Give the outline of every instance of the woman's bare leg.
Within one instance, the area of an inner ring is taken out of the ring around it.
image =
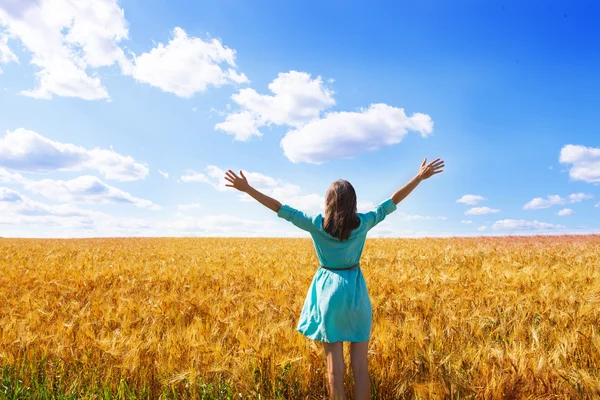
[[[333,400],[345,400],[347,399],[344,387],[345,365],[343,355],[343,342],[340,341],[332,343],[323,342],[323,344],[327,361],[328,371],[328,377],[330,398]]]
[[[367,356],[369,340],[362,342],[351,342],[351,365],[355,383],[355,400],[371,400],[370,389],[370,379],[368,369],[368,361]]]

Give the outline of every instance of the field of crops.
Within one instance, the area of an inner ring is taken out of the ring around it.
[[[218,398],[307,399],[327,397],[326,366],[321,344],[308,339],[295,330],[306,292],[318,265],[310,239],[203,238],[134,238],[62,240],[0,239],[0,398],[122,398]],[[368,239],[360,262],[373,305],[373,327],[369,355],[373,399],[477,398],[494,399],[546,398],[583,399],[600,398],[600,236],[421,239]],[[345,344],[347,394],[352,398],[353,383],[349,366],[349,344]]]

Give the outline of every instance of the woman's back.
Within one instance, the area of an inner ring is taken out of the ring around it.
[[[360,221],[360,225],[352,231],[348,239],[342,241],[328,233],[323,226],[324,219],[322,214],[311,217],[287,205],[283,205],[279,211],[278,216],[291,222],[295,225],[311,234],[317,255],[321,264],[327,267],[336,268],[341,268],[355,265],[359,263],[366,238],[367,232],[384,219],[386,215],[396,210],[396,205],[390,198],[368,213],[356,213]]]

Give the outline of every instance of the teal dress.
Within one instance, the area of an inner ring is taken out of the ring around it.
[[[352,270],[334,271],[319,267],[308,290],[297,328],[299,332],[311,339],[330,343],[339,341],[358,342],[369,340],[372,322],[372,308],[365,281],[360,266]],[[351,232],[349,239],[342,241],[332,236],[323,229],[323,215],[309,216],[302,212],[287,205],[282,205],[277,215],[310,233],[320,263],[326,267],[341,268],[353,266],[359,263],[368,231],[379,223],[390,213],[397,209],[391,198],[378,205],[373,211],[365,213],[356,213],[360,220],[360,226]]]

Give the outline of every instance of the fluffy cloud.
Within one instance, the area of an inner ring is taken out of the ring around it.
[[[368,107],[355,112],[323,112],[334,105],[333,91],[325,86],[320,75],[313,79],[307,72],[291,71],[287,73],[281,73],[268,85],[273,95],[261,95],[253,89],[245,88],[232,96],[232,100],[240,106],[240,110],[229,114],[224,121],[215,125],[215,129],[234,135],[236,140],[248,140],[254,136],[262,136],[259,128],[271,125],[286,126],[291,128],[280,143],[286,157],[293,162],[304,162],[318,164],[334,159],[351,157],[366,151],[374,151],[383,147],[399,143],[410,130],[419,132],[423,137],[427,137],[433,131],[433,122],[427,114],[415,113],[410,117],[405,114],[404,109],[381,104],[372,104]]]
[[[64,237],[87,236],[91,234],[95,236],[113,236],[117,234],[129,235],[142,233],[150,228],[150,224],[142,220],[123,217],[117,218],[104,213],[79,208],[70,204],[50,205],[33,200],[11,189],[0,187],[0,224],[5,232],[9,232],[14,236],[32,236],[30,232],[35,232],[35,237],[57,236]]]
[[[482,215],[496,213],[500,212],[500,210],[498,209],[493,209],[489,207],[475,207],[468,210],[463,214],[468,215]]]
[[[63,217],[82,217],[89,216],[90,212],[86,210],[82,210],[69,204],[50,206],[30,199],[13,190],[4,187],[0,187],[0,209],[5,212],[5,215],[14,214],[26,217],[60,216]]]
[[[593,195],[589,194],[581,193],[575,193],[570,195],[565,199],[557,195],[548,195],[546,200],[540,197],[532,199],[532,200],[523,206],[523,210],[527,210],[542,209],[551,207],[555,205],[559,205],[569,203],[576,203],[593,198]]]
[[[227,190],[226,183],[228,183],[224,180],[225,172],[219,168],[212,165],[206,166],[206,173],[200,173],[193,170],[187,170],[180,178],[181,181],[186,183],[197,182],[203,182],[209,184],[219,191],[223,191]],[[249,177],[244,171],[244,173],[248,179]],[[237,172],[239,176],[239,172]]]
[[[536,221],[506,219],[497,221],[492,225],[492,229],[497,230],[546,230],[561,229],[566,227],[562,225],[557,225]]]
[[[594,196],[590,194],[580,193],[576,193],[568,196],[568,201],[571,203],[575,203],[580,202],[584,200],[588,200],[593,198]]]
[[[0,64],[7,64],[11,62],[17,62],[18,64],[18,59],[16,55],[11,51],[7,44],[8,42],[8,37],[0,33]],[[3,72],[0,68],[0,74]]]
[[[4,187],[0,187],[0,202],[18,202],[22,201],[22,199],[21,195],[17,192],[13,190]]]
[[[374,210],[376,206],[373,202],[369,201],[365,201],[365,202],[358,201],[357,204],[357,212],[361,213],[365,213],[369,211]]]
[[[557,215],[562,216],[569,216],[575,214],[575,213],[572,209],[566,208],[557,212]]]
[[[303,162],[318,164],[335,159],[352,157],[363,152],[369,152],[401,142],[409,130],[418,131],[422,137],[426,137],[432,132],[433,122],[429,116],[421,113],[414,113],[410,118],[405,114],[404,109],[381,104],[373,104],[367,109],[363,109],[359,112],[333,112],[326,114],[323,118],[314,120],[299,128],[288,132],[282,140],[280,144],[287,158],[294,163]]]
[[[470,224],[473,222],[470,220],[461,220],[460,222],[463,224]]]
[[[109,94],[96,74],[97,68],[118,65],[123,74],[182,97],[191,97],[194,93],[205,91],[208,85],[218,86],[228,83],[247,83],[248,77],[235,71],[235,51],[223,45],[218,39],[206,40],[187,36],[186,32],[177,26],[173,31],[173,36],[167,45],[160,43],[150,51],[137,56],[133,55],[133,60],[127,57],[120,44],[129,35],[127,22],[117,0],[74,1],[70,0],[17,1],[0,2],[0,28],[4,27],[8,35],[0,35],[0,63],[19,61],[7,45],[8,37],[19,41],[31,55],[31,64],[37,67],[37,88],[20,92],[25,95],[40,99],[51,99],[53,95],[80,98],[88,100],[109,99]]]
[[[558,195],[549,195],[547,199],[540,198],[540,197],[532,199],[532,200],[523,206],[523,210],[537,209],[548,208],[554,205],[563,204],[567,201]]]
[[[573,180],[579,180],[590,183],[600,183],[600,148],[588,147],[577,145],[573,145],[569,144],[564,146],[560,151],[559,162],[565,164],[571,164],[569,171],[570,178]]]
[[[161,175],[166,179],[170,178],[169,177],[169,174],[166,172],[164,172],[159,169],[158,171],[160,175]]]
[[[0,166],[13,170],[40,173],[56,171],[64,171],[95,170],[101,173],[105,178],[123,181],[129,181],[146,178],[149,170],[146,166],[136,161],[130,156],[124,156],[111,150],[95,148],[90,150],[72,144],[57,142],[44,137],[33,131],[20,128],[13,131],[8,131],[4,137],[0,139]]]
[[[26,190],[53,200],[64,202],[95,204],[126,204],[133,205],[137,207],[155,210],[162,208],[149,200],[138,198],[117,188],[106,184],[96,177],[87,175],[76,178],[68,181],[47,179],[36,181],[25,178],[19,174],[11,173],[0,168],[0,182],[22,185]]]
[[[173,37],[167,45],[160,43],[150,51],[134,57],[134,63],[129,70],[123,72],[131,74],[136,81],[144,82],[181,97],[188,98],[196,93],[205,91],[208,85],[219,86],[229,83],[245,83],[249,82],[246,76],[235,71],[235,50],[225,47],[217,38],[207,41],[194,37],[189,37],[183,29],[176,27],[173,31]]]
[[[249,88],[242,89],[231,97],[242,109],[238,112],[229,114],[224,122],[216,124],[215,128],[234,135],[236,140],[247,140],[254,136],[260,136],[259,128],[271,124],[297,127],[319,117],[321,112],[335,104],[332,90],[324,86],[320,75],[314,79],[306,72],[290,71],[289,73],[279,73],[277,78],[272,81],[268,86],[273,95],[262,95]]]
[[[221,130],[229,134],[233,134],[235,139],[239,141],[246,141],[255,136],[262,136],[262,133],[258,130],[257,125],[258,125],[252,113],[248,111],[240,111],[240,112],[228,115],[225,121],[215,125],[215,129]]]
[[[468,205],[475,205],[479,202],[485,200],[485,198],[481,196],[477,195],[465,194],[467,195],[463,195],[460,199],[456,200],[457,203],[462,203]]]
[[[99,179],[93,176],[86,175],[67,181],[46,179],[38,181],[30,181],[25,184],[25,188],[32,192],[57,201],[94,204],[127,204],[142,208],[157,210],[162,208],[148,200],[135,197],[119,189],[106,184]]]
[[[128,37],[128,30],[123,11],[118,5],[116,0],[79,1],[63,0],[40,0],[36,1],[3,2],[0,6],[0,25],[4,26],[9,36],[20,41],[32,55],[31,64],[39,68],[36,74],[38,84],[35,89],[23,91],[20,93],[36,98],[50,99],[54,95],[80,98],[90,100],[109,97],[99,78],[88,74],[87,69],[108,66],[118,63],[124,68],[128,64],[123,51],[117,44]]]
[[[477,228],[477,230],[482,232],[487,230],[489,228],[486,226],[481,226]]]

